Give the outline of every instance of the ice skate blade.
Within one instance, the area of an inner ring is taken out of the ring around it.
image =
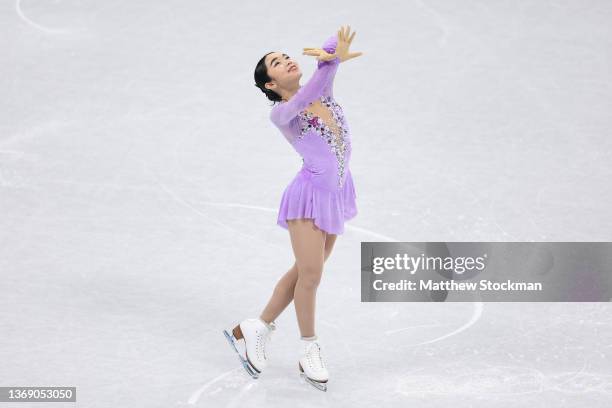
[[[309,379],[303,372],[299,374],[303,380],[317,389],[321,391],[326,392],[327,390],[327,383],[325,382],[320,382],[313,380]]]
[[[248,361],[241,356],[235,344],[236,338],[235,340],[234,336],[228,333],[227,330],[223,330],[224,335],[227,340],[230,344],[237,355],[246,372],[254,379],[258,379],[259,377],[258,373],[253,370],[255,369],[251,367]]]

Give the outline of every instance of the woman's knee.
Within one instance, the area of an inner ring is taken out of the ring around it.
[[[305,288],[312,289],[316,289],[319,285],[321,280],[322,274],[322,265],[304,265],[298,272],[298,281],[300,285]]]
[[[292,292],[296,282],[298,278],[297,266],[294,262],[294,264],[285,275],[282,276],[277,282],[275,289],[277,291],[290,291]]]
[[[300,277],[298,280],[297,284],[302,288],[309,290],[313,290],[317,289],[320,283],[321,277],[319,276],[306,276],[304,277]]]

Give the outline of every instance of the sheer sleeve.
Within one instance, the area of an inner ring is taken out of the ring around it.
[[[339,61],[336,57],[338,64],[335,64],[334,68],[326,85],[323,90],[323,96],[329,96],[333,97],[333,83],[338,66]],[[331,54],[335,53],[337,44],[337,34],[335,34],[328,38],[324,43],[321,48],[327,52]],[[318,61],[318,67],[325,63],[324,61]]]
[[[326,96],[331,95],[333,84],[333,80],[339,64],[339,60],[337,57],[329,61],[317,61],[317,68],[306,84],[298,89],[298,90],[287,102],[283,102],[273,107],[270,114],[270,120],[278,126],[287,124],[311,103],[321,96]],[[337,44],[337,38],[335,34],[324,43],[322,48],[331,53],[335,52],[335,48]]]

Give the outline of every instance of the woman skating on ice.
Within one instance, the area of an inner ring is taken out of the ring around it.
[[[357,214],[355,190],[349,166],[351,151],[350,132],[342,109],[333,97],[333,83],[339,64],[363,54],[359,52],[349,52],[349,47],[355,35],[347,26],[326,40],[321,48],[304,48],[303,54],[317,57],[317,69],[305,85],[300,87],[301,72],[297,63],[286,54],[277,52],[267,53],[258,63],[255,70],[255,83],[271,101],[280,102],[271,109],[270,119],[302,158],[303,166],[283,192],[277,222],[282,227],[288,229],[296,262],[278,282],[268,303],[258,318],[246,319],[232,329],[223,332],[235,349],[248,373],[256,379],[267,366],[266,344],[275,328],[274,321],[293,299],[301,336],[301,347],[298,365],[299,373],[311,384],[325,392],[329,375],[323,360],[321,343],[315,331],[315,308],[316,292],[322,275],[324,263],[330,255],[337,236],[344,232],[344,222]]]

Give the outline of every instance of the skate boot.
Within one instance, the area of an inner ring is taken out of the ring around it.
[[[322,391],[327,391],[327,383],[329,378],[329,374],[327,370],[321,354],[321,347],[316,336],[309,338],[302,338],[303,348],[302,356],[299,361],[300,376],[307,382],[316,388]]]
[[[273,322],[269,324],[258,318],[254,319],[249,319],[245,320],[228,332],[228,330],[223,331],[226,338],[237,354],[243,366],[249,375],[256,379],[265,368],[267,364],[266,345],[271,339],[271,334],[277,328]]]

